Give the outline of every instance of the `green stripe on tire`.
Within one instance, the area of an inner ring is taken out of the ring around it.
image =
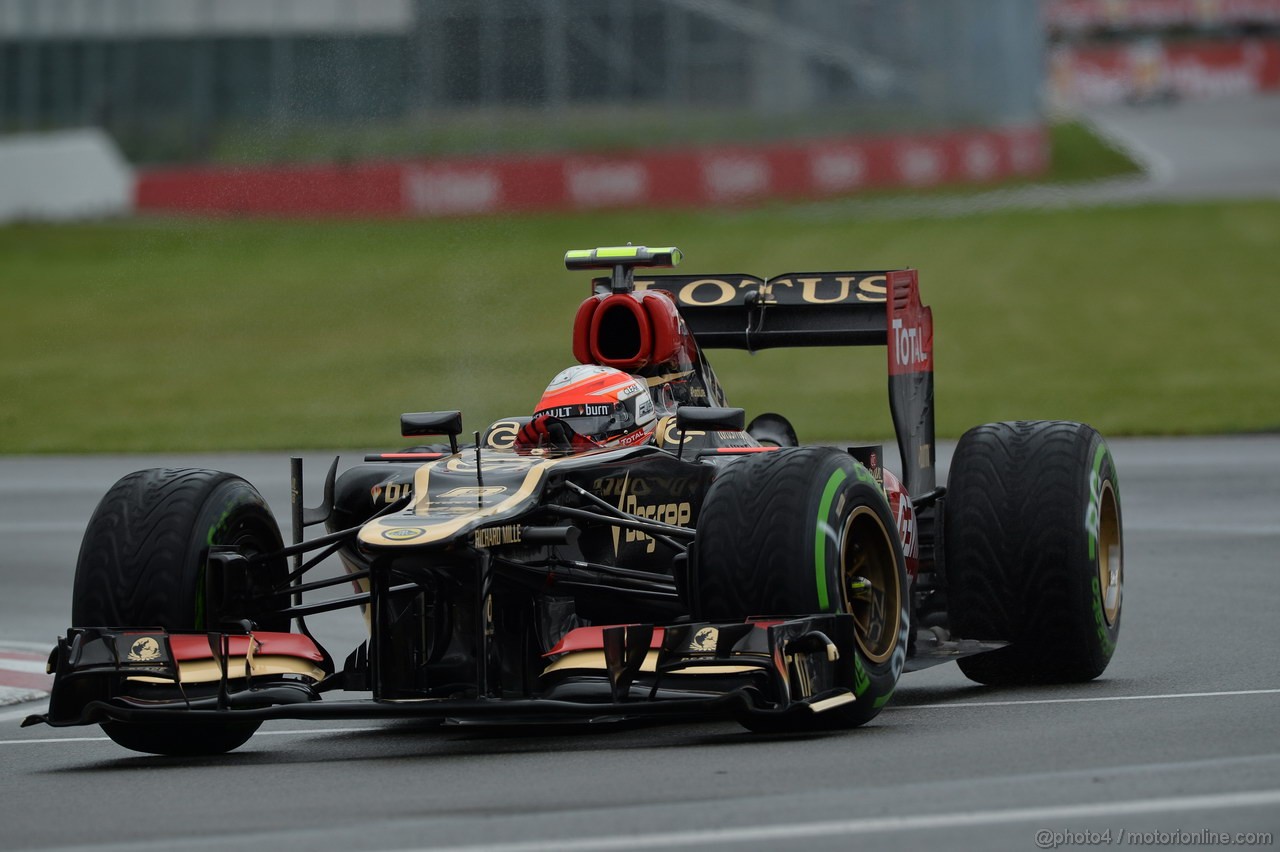
[[[829,594],[827,584],[826,559],[824,536],[824,526],[829,526],[827,520],[830,514],[831,503],[839,486],[848,477],[844,468],[838,468],[830,477],[823,491],[815,525],[815,566],[819,611],[826,611],[829,604]]]

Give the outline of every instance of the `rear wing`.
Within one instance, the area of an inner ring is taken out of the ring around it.
[[[932,319],[930,309],[920,303],[917,270],[890,270],[785,274],[767,279],[744,274],[635,276],[634,290],[660,289],[671,294],[692,334],[702,348],[731,348],[752,351],[782,347],[886,345],[890,406],[909,494],[920,497],[936,489],[933,395]],[[597,291],[609,292],[610,278],[596,278]]]
[[[765,279],[743,274],[636,276],[635,290],[661,289],[672,295],[700,345],[705,348],[733,348],[751,351],[780,347],[866,345],[886,345],[885,308],[889,286],[887,270],[862,272],[792,273]]]

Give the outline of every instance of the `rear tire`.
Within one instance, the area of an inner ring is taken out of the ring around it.
[[[1089,426],[1062,420],[986,424],[964,434],[952,459],[945,508],[945,559],[952,630],[960,638],[1009,641],[1008,647],[958,661],[964,675],[980,683],[998,685],[1081,682],[1100,676],[1113,654],[1119,633],[1123,582],[1123,545],[1119,495],[1115,466],[1105,440]]]
[[[283,546],[278,526],[266,502],[250,484],[231,474],[199,469],[153,469],[136,472],[119,480],[101,500],[90,521],[82,543],[73,587],[72,624],[78,627],[160,627],[170,630],[215,630],[220,619],[245,616],[236,610],[237,600],[208,600],[205,588],[206,562],[211,545],[234,545],[251,554],[276,552]],[[104,732],[122,746],[141,752],[175,755],[217,754],[232,750],[249,739],[261,723],[236,721],[188,723],[102,723]],[[285,581],[288,565],[282,558],[266,563],[250,589],[233,590],[233,598],[253,596]],[[260,629],[287,631],[290,619],[278,616],[260,621]],[[189,695],[200,691],[188,686]]]
[[[853,653],[856,674],[855,702],[817,714],[769,724],[745,718],[743,723],[755,730],[818,730],[855,727],[873,719],[892,695],[905,662],[909,624],[905,559],[887,501],[869,472],[846,453],[827,447],[804,447],[751,455],[725,466],[709,488],[697,527],[696,582],[698,587],[699,617],[714,620],[736,620],[759,615],[802,615],[848,612],[856,616],[856,647],[840,649],[841,654]],[[870,594],[850,595],[850,580],[858,576],[870,581]]]

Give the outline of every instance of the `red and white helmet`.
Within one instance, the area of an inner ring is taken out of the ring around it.
[[[641,444],[649,440],[656,430],[657,419],[651,395],[644,381],[614,368],[595,365],[575,365],[560,372],[548,385],[534,412],[534,424],[544,424],[550,420],[560,421],[578,440],[574,444],[598,447],[623,447]]]

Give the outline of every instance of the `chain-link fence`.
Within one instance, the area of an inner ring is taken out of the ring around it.
[[[1009,124],[1038,119],[1044,43],[1039,5],[1028,0],[363,0],[359,3],[320,3],[312,0],[0,0],[0,131],[94,125],[108,128],[132,159],[140,161],[279,161],[572,148],[612,148],[707,141],[752,141],[840,133]]]

